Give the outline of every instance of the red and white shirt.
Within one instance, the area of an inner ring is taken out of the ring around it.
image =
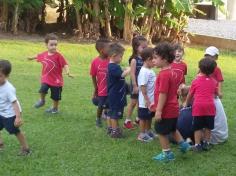
[[[175,70],[176,73],[180,74],[180,75],[182,78],[182,83],[185,83],[185,75],[187,75],[187,64],[182,61],[178,62],[177,64],[177,62],[173,62],[171,65],[172,69]]]

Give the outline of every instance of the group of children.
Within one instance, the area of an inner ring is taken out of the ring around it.
[[[102,127],[102,117],[105,117],[107,122],[107,134],[113,138],[120,138],[124,137],[118,121],[123,117],[124,109],[127,104],[127,94],[131,93],[131,100],[127,110],[127,117],[124,123],[124,128],[130,129],[134,128],[131,118],[132,113],[135,107],[138,106],[136,122],[140,128],[140,132],[137,139],[143,142],[149,142],[158,136],[162,148],[162,152],[154,157],[155,160],[162,161],[167,161],[174,160],[174,155],[170,148],[170,141],[177,143],[183,153],[187,152],[191,147],[195,151],[209,150],[210,143],[215,144],[223,142],[227,139],[228,135],[227,119],[220,98],[222,98],[222,87],[223,77],[220,68],[215,64],[220,51],[214,47],[209,47],[206,51],[204,58],[199,61],[199,72],[190,87],[185,85],[185,75],[187,75],[187,66],[183,61],[184,49],[179,45],[174,45],[167,42],[162,42],[153,48],[149,47],[146,39],[142,36],[135,36],[132,42],[133,53],[129,60],[130,67],[123,70],[120,65],[125,50],[123,46],[106,39],[99,39],[96,43],[96,48],[99,54],[92,62],[90,72],[94,88],[92,101],[97,107],[96,127]],[[50,88],[53,106],[46,110],[47,113],[55,114],[59,112],[58,108],[61,97],[63,85],[63,69],[69,77],[73,77],[70,73],[68,63],[61,54],[57,51],[58,38],[53,34],[48,34],[45,40],[47,51],[28,59],[31,60],[36,60],[42,64],[41,88],[39,89],[40,98],[33,107],[39,108],[45,105],[45,97]],[[31,151],[27,143],[24,135],[19,128],[22,124],[21,113],[21,108],[17,98],[15,89],[8,80],[11,70],[11,65],[9,61],[5,60],[0,60],[0,131],[4,128],[11,134],[15,134],[21,145],[21,155],[29,155]],[[131,81],[130,87],[126,82],[125,78],[130,75]],[[0,135],[0,150],[4,149],[4,145]],[[154,67],[161,69],[157,75],[153,70]],[[155,119],[154,127],[156,134],[152,130],[152,124],[153,118]],[[189,141],[191,141],[194,145],[190,147]]]
[[[222,88],[223,77],[220,69],[217,65],[216,60],[219,54],[219,50],[214,47],[207,48],[204,58],[199,61],[199,71],[191,86],[187,86],[185,82],[185,77],[187,74],[187,65],[183,60],[184,50],[182,46],[178,44],[171,44],[167,42],[161,42],[154,48],[149,47],[146,39],[142,36],[138,36],[133,39],[132,43],[133,53],[129,60],[130,66],[123,71],[120,66],[120,63],[125,49],[118,43],[113,43],[108,40],[100,39],[96,42],[96,48],[99,54],[92,62],[90,73],[92,77],[94,88],[93,103],[98,106],[96,124],[98,127],[102,127],[102,115],[107,119],[107,134],[113,138],[120,138],[124,137],[118,122],[123,117],[124,109],[127,104],[126,95],[131,93],[131,99],[127,109],[127,117],[124,123],[124,128],[131,129],[135,128],[131,118],[132,113],[135,107],[138,107],[137,113],[138,117],[134,121],[140,126],[140,132],[137,139],[143,142],[149,142],[158,136],[162,148],[162,152],[153,158],[160,161],[169,161],[174,159],[174,155],[170,148],[170,141],[177,143],[183,153],[191,149],[195,151],[210,150],[210,144],[216,144],[226,141],[228,134],[227,120],[221,102],[219,98],[222,98]],[[131,81],[130,87],[125,82],[125,77],[130,75]],[[152,68],[159,68],[160,72],[156,75]],[[152,130],[152,125],[153,117],[155,120],[154,127],[156,134]]]

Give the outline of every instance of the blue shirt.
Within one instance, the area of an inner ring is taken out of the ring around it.
[[[126,105],[127,104],[126,97],[126,89],[125,78],[121,77],[123,72],[119,64],[111,63],[108,65],[108,96],[109,108],[112,109],[119,109],[117,110],[123,109]]]
[[[193,137],[194,132],[193,129],[193,123],[192,108],[190,107],[186,107],[188,108],[184,108],[180,110],[180,113],[177,124],[177,128],[183,137],[185,139]]]

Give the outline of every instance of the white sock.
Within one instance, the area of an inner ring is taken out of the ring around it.
[[[131,122],[131,120],[130,119],[126,119],[125,122],[126,123]]]

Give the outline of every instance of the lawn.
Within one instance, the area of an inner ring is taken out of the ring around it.
[[[61,103],[61,114],[53,116],[44,114],[44,110],[50,106],[51,101],[48,96],[47,105],[41,109],[37,110],[32,107],[35,102],[38,98],[39,81],[41,69],[41,65],[35,62],[26,61],[26,56],[31,56],[44,50],[44,44],[39,42],[31,42],[3,40],[0,43],[0,58],[9,59],[13,65],[13,71],[11,75],[10,80],[17,89],[17,94],[23,108],[23,116],[25,124],[22,129],[26,135],[33,152],[31,156],[23,158],[16,156],[18,152],[19,148],[18,144],[14,136],[10,136],[4,131],[1,133],[5,142],[5,150],[0,153],[0,176],[68,176],[91,176],[95,175],[102,176],[116,175],[125,176],[133,175],[152,176],[235,176],[236,170],[236,152],[235,148],[236,144],[236,116],[235,112],[236,106],[236,53],[228,52],[222,52],[217,64],[222,68],[225,79],[224,88],[224,96],[223,101],[228,118],[230,134],[228,142],[222,145],[215,147],[209,152],[198,154],[190,152],[185,155],[180,154],[177,147],[173,146],[176,157],[176,161],[166,164],[158,163],[152,160],[153,156],[160,152],[160,146],[157,140],[147,144],[140,143],[136,139],[138,131],[125,131],[126,138],[119,140],[110,139],[105,133],[105,127],[102,129],[95,128],[95,123],[96,109],[91,103],[92,87],[91,80],[89,76],[89,66],[91,61],[97,54],[92,44],[77,44],[61,43],[58,48],[68,60],[71,66],[71,72],[76,76],[75,79],[65,78],[65,86],[63,92],[63,99]],[[189,71],[187,78],[189,84],[197,72],[197,63],[203,54],[203,48],[186,48],[186,62],[188,63]],[[122,66],[127,66],[127,59],[131,51],[129,48],[125,54]]]

